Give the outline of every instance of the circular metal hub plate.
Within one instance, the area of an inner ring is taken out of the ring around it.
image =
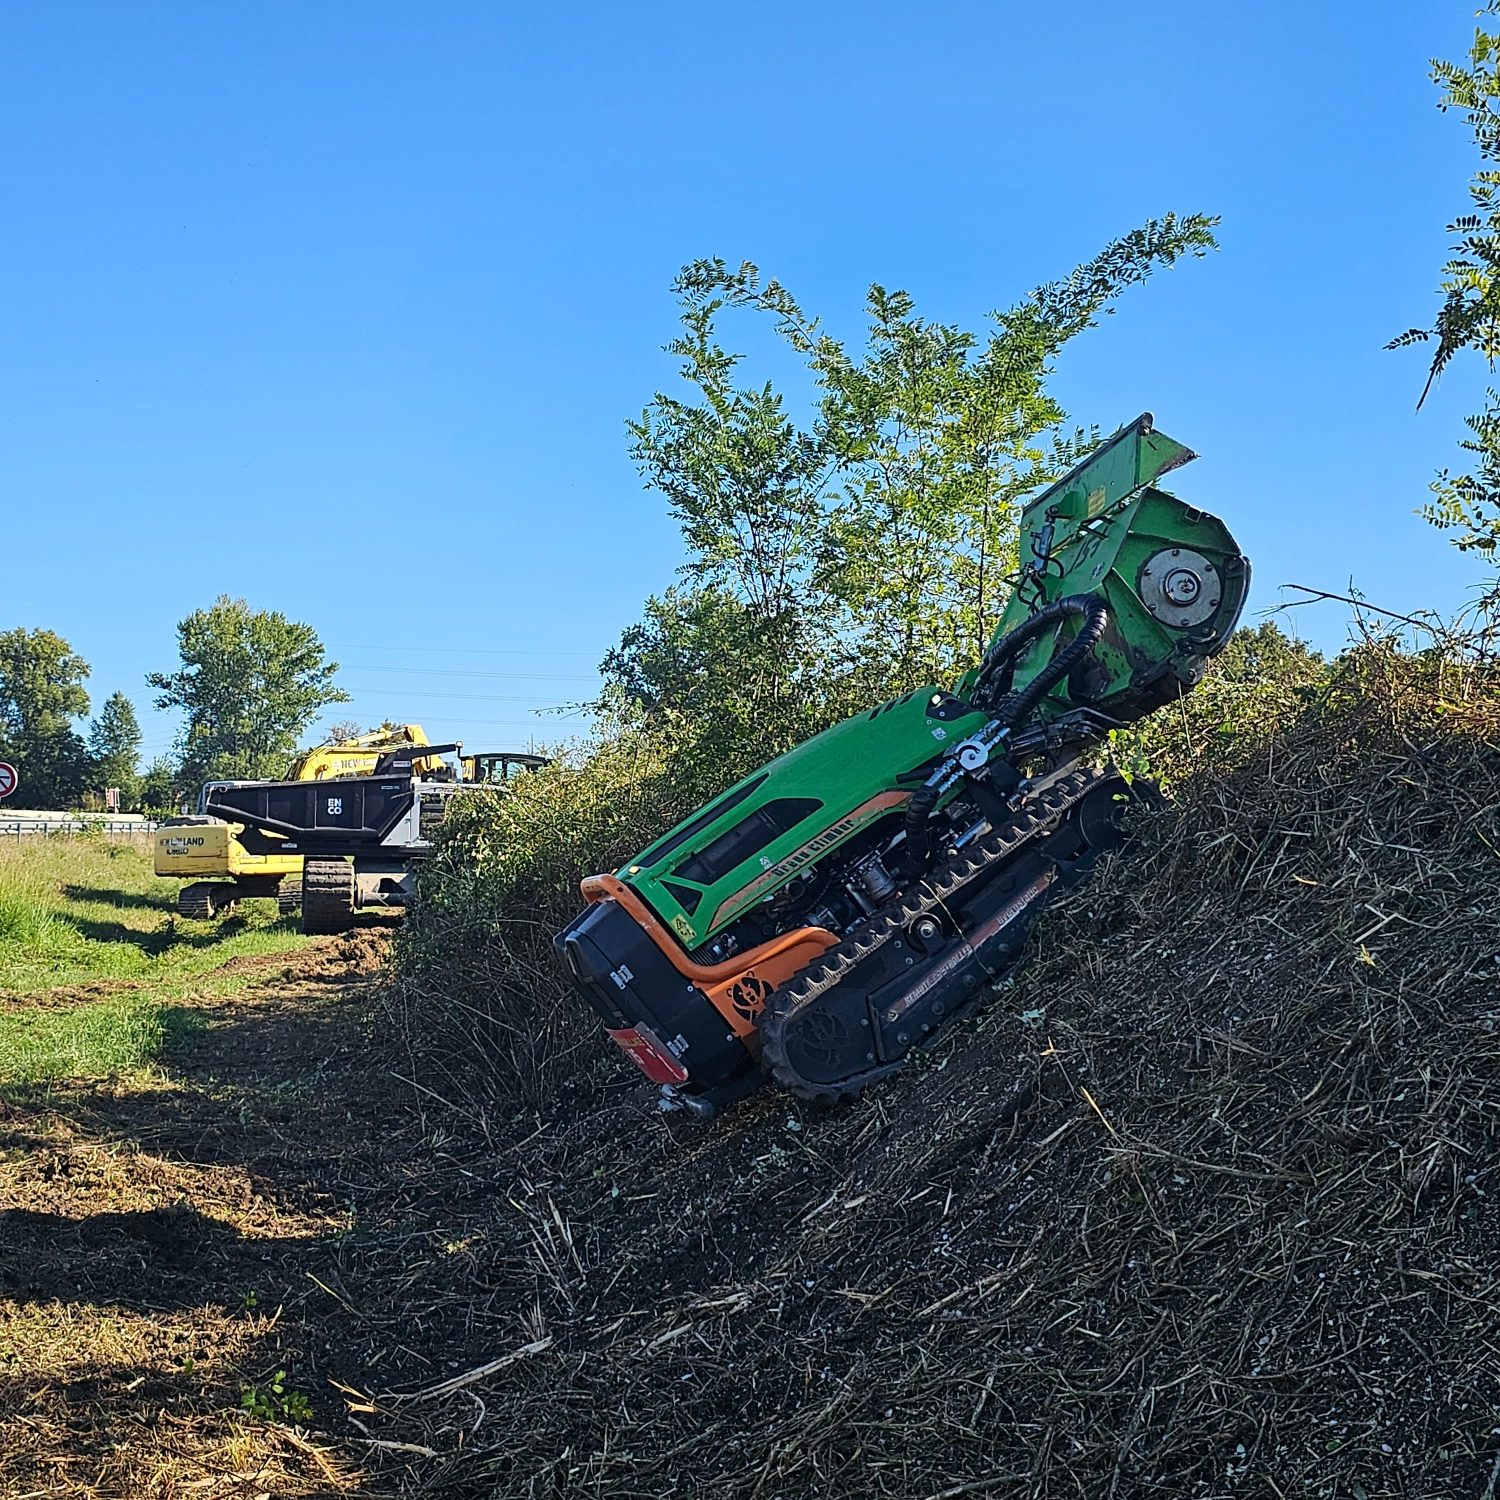
[[[1219,605],[1222,589],[1217,569],[1204,555],[1187,548],[1162,549],[1150,556],[1142,566],[1138,586],[1141,599],[1150,614],[1164,624],[1174,628],[1190,628],[1204,623],[1212,618]]]

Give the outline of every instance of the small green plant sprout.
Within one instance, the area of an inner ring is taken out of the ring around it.
[[[303,1424],[311,1419],[312,1409],[308,1397],[302,1392],[287,1387],[287,1371],[278,1370],[265,1387],[247,1387],[241,1392],[240,1409],[255,1420],[270,1423]]]

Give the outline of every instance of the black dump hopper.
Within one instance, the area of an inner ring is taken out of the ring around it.
[[[210,815],[282,836],[302,848],[330,843],[350,847],[379,845],[411,808],[415,793],[410,776],[353,778],[338,780],[270,782],[207,787],[204,810]]]

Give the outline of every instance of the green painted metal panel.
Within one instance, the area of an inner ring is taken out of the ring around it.
[[[1093,651],[1092,679],[1083,698],[1077,683],[1060,682],[1035,714],[1043,722],[1084,707],[1129,723],[1196,681],[1239,617],[1250,570],[1223,523],[1154,486],[1162,475],[1195,457],[1187,447],[1155,431],[1148,414],[1118,432],[1062,479],[1026,505],[1021,521],[1022,577],[995,634],[996,641],[1026,620],[1037,607],[1070,595],[1102,595],[1110,612],[1105,634]],[[958,704],[938,686],[928,686],[849,719],[773,761],[665,835],[617,873],[669,923],[688,949],[695,948],[880,818],[898,817],[906,796],[922,778],[910,775],[985,726],[988,716]],[[1011,689],[1021,689],[1078,630],[1071,619],[1041,637],[1017,660]],[[1191,562],[1199,593],[1191,606],[1171,610],[1161,580],[1174,561]],[[962,699],[976,675],[972,670],[955,687]]]
[[[685,820],[619,872],[692,948],[773,892],[804,865],[787,863],[814,840],[833,834],[814,851],[819,859],[883,816],[899,816],[900,803],[877,805],[884,794],[909,793],[914,785],[899,779],[981,728],[987,717],[977,711],[943,719],[935,712],[950,695],[935,685],[897,698],[834,726],[797,747],[728,790],[719,800],[727,809],[674,846],[675,834],[695,820]],[[811,800],[816,807],[785,832],[769,840],[715,880],[706,883],[685,878],[680,868],[760,809],[782,800]],[[702,893],[690,912],[670,885]],[[736,802],[736,791],[760,780],[753,796]],[[667,846],[666,856],[654,853]]]

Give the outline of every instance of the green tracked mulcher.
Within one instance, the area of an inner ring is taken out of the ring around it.
[[[575,984],[634,1062],[662,1088],[663,1106],[706,1114],[769,1077],[801,1098],[834,1103],[888,1075],[974,1007],[991,983],[1016,965],[1028,929],[1050,897],[1079,880],[1103,851],[1119,845],[1121,812],[1133,793],[1119,774],[1092,766],[1101,740],[1190,690],[1237,625],[1249,587],[1250,567],[1222,522],[1156,487],[1161,476],[1196,456],[1155,429],[1148,413],[1116,434],[1024,508],[1020,526],[1022,571],[986,653],[956,684],[914,690],[833,727],[747,777],[615,871],[583,881],[587,908],[555,940]]]

